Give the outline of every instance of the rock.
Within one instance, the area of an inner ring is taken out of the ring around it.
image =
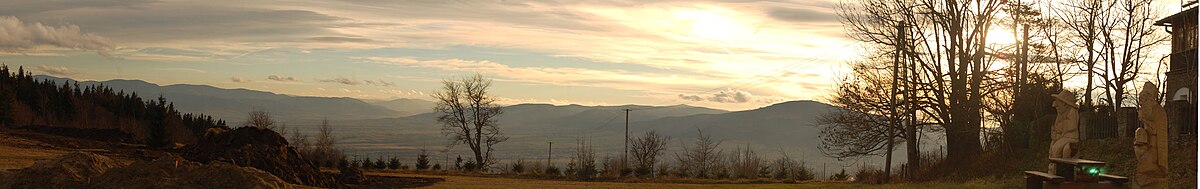
[[[195,189],[207,188],[254,189],[281,188],[291,188],[287,183],[271,174],[254,168],[243,167],[221,162],[217,162],[206,165],[184,159],[178,156],[162,158],[152,161],[139,161],[125,167],[111,169],[107,172],[97,177],[91,185],[91,188],[125,188],[129,189],[148,188],[166,188]]]
[[[286,139],[275,132],[270,130],[251,127],[243,127],[224,132],[217,132],[203,139],[195,144],[184,147],[183,154],[185,159],[204,163],[225,162],[245,167],[253,167],[268,172],[289,183],[314,186],[331,187],[336,185],[333,179],[320,172],[317,167],[304,160],[294,148],[288,146]]]
[[[110,169],[121,165],[113,160],[107,157],[86,152],[80,152],[76,151],[60,156],[58,159],[46,161],[39,161],[27,168],[21,170],[9,176],[9,188],[81,188],[93,178],[100,175]]]

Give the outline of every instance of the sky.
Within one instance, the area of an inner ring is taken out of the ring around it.
[[[826,100],[835,81],[848,72],[843,63],[858,57],[862,48],[845,35],[835,10],[838,0],[772,1],[593,1],[319,0],[267,1],[216,0],[189,1],[185,0],[9,0],[0,2],[0,62],[11,67],[23,66],[31,72],[80,80],[137,79],[159,84],[200,84],[226,88],[242,88],[301,96],[350,97],[364,99],[429,98],[429,94],[440,88],[441,80],[479,74],[494,80],[491,92],[503,104],[534,103],[598,105],[642,104],[647,105],[684,104],[730,110],[744,110],[792,100]]]

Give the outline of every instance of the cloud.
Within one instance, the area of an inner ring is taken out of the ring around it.
[[[836,13],[828,11],[832,9],[832,7],[823,7],[824,11],[817,8],[795,8],[775,7],[768,10],[768,15],[772,18],[779,20],[798,23],[834,23],[839,22],[840,18]]]
[[[328,79],[322,79],[317,81],[319,82],[334,83],[338,83],[348,85],[357,85],[362,84],[362,82],[344,77],[336,77],[338,78]]]
[[[155,70],[167,71],[186,72],[190,72],[194,73],[201,74],[207,73],[207,71],[198,69],[190,68],[184,68],[172,67],[170,68],[156,68]]]
[[[500,81],[566,86],[603,87],[626,90],[645,90],[649,88],[663,92],[677,92],[690,91],[718,85],[719,81],[714,78],[701,76],[689,76],[670,74],[639,73],[612,69],[597,69],[566,67],[513,67],[496,62],[483,60],[445,59],[420,60],[410,57],[366,57],[359,60],[371,63],[385,64],[465,72],[481,73]]]
[[[737,89],[726,89],[718,92],[714,94],[704,96],[698,95],[691,95],[679,94],[678,97],[685,100],[694,101],[705,101],[721,103],[743,103],[750,102],[754,101],[759,98],[749,92]]]
[[[37,69],[46,73],[50,75],[63,76],[70,76],[75,74],[76,73],[72,71],[65,67],[61,66],[55,66],[39,65],[38,64]]]
[[[333,83],[337,83],[347,85],[358,85],[362,84],[374,86],[379,86],[386,87],[395,86],[396,84],[392,82],[381,80],[359,80],[343,77],[336,77],[338,78],[327,79],[323,79],[317,80],[318,82]]]
[[[375,40],[365,38],[351,37],[313,37],[306,40],[311,41],[319,42],[336,43],[361,43],[372,42]]]
[[[247,83],[252,82],[252,80],[240,77],[230,77],[230,79],[232,82],[239,83]]]
[[[368,85],[378,86],[382,86],[386,87],[390,86],[394,86],[396,84],[393,82],[391,82],[380,80],[375,81],[371,80],[363,80],[364,83]]]
[[[109,57],[108,51],[114,49],[114,45],[105,38],[92,33],[82,32],[79,26],[69,24],[61,26],[48,26],[38,22],[30,23],[25,23],[16,17],[10,16],[0,16],[0,51],[14,52],[37,51],[41,48],[58,48],[90,51],[94,51],[103,56]]]
[[[690,95],[678,94],[679,98],[686,100],[693,101],[703,101],[704,99],[704,98],[698,95]]]
[[[301,80],[297,78],[290,76],[285,77],[276,75],[270,75],[266,78],[269,80],[279,81],[284,82],[301,82]]]

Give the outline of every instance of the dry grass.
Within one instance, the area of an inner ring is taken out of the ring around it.
[[[52,159],[66,153],[65,151],[44,149],[36,149],[20,148],[2,145],[0,145],[0,156],[0,170],[17,169],[24,168],[33,165],[34,162],[42,160]]]
[[[1007,180],[981,179],[955,183],[947,182],[932,182],[874,185],[840,182],[832,182],[816,181],[797,183],[733,184],[702,184],[680,183],[637,183],[615,182],[589,182],[558,180],[528,179],[496,177],[484,177],[457,175],[433,175],[392,172],[367,172],[371,175],[410,177],[421,177],[444,178],[444,182],[438,183],[427,188],[493,188],[497,189],[512,188],[517,189],[540,188],[619,188],[626,189],[649,188],[774,188],[791,188],[804,189],[808,188],[837,189],[909,189],[926,188],[937,189],[963,188],[967,189],[976,188],[1015,188],[1020,187],[1020,180]]]

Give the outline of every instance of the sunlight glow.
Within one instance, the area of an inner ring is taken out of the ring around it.
[[[1003,28],[997,27],[992,29],[988,31],[987,41],[992,44],[1009,45],[1018,43],[1014,35],[1012,30],[1007,28]]]
[[[744,25],[724,14],[725,11],[717,9],[711,10],[690,10],[677,12],[675,16],[683,21],[690,27],[690,34],[703,38],[714,40],[724,41],[733,40],[740,36],[745,36],[752,33]]]

